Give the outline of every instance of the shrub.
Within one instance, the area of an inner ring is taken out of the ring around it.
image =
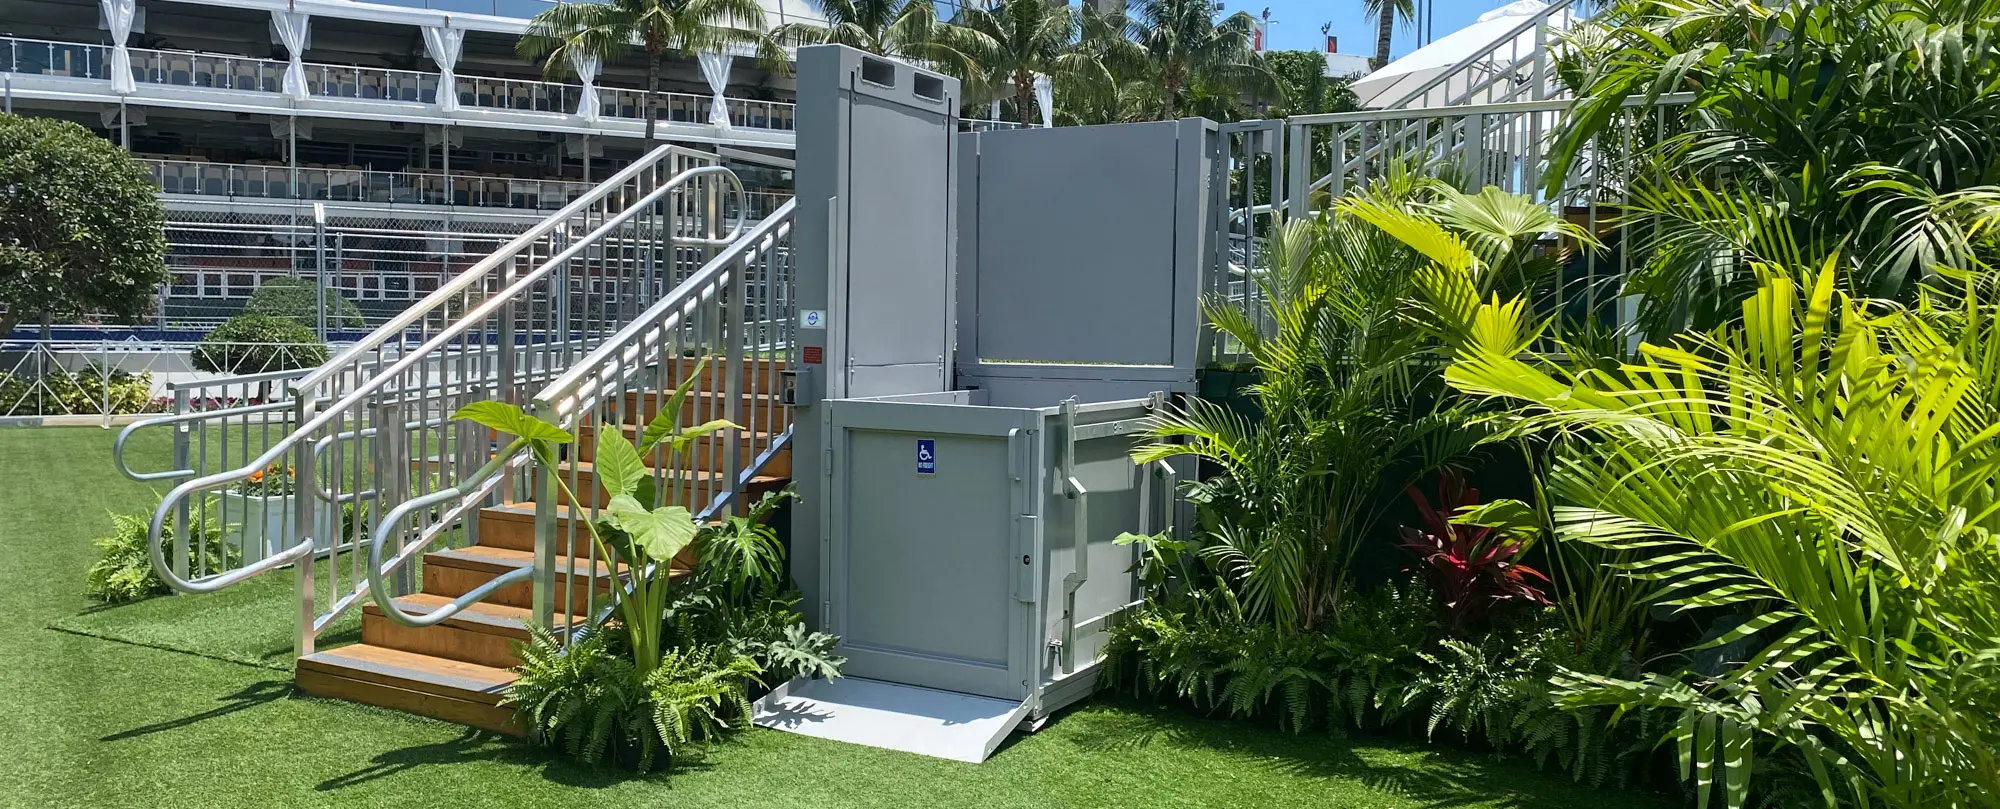
[[[1424,521],[1423,528],[1404,526],[1402,547],[1416,555],[1420,561],[1417,569],[1430,584],[1446,614],[1451,632],[1462,635],[1470,628],[1485,621],[1493,611],[1507,605],[1550,603],[1540,587],[1549,581],[1544,574],[1519,562],[1532,538],[1512,536],[1488,526],[1465,524],[1454,520],[1461,509],[1479,504],[1479,490],[1466,488],[1457,472],[1448,470],[1441,475],[1436,508],[1413,484],[1405,489]]]
[[[0,415],[81,415],[145,413],[160,409],[152,391],[152,378],[149,373],[133,374],[122,371],[113,371],[107,374],[95,366],[78,371],[54,367],[38,380],[26,375],[0,376]]]
[[[717,738],[732,726],[749,721],[749,684],[758,682],[759,668],[753,660],[715,647],[669,648],[650,672],[641,672],[622,633],[593,626],[565,647],[553,633],[537,627],[521,653],[520,675],[507,696],[534,742],[562,749],[585,763],[598,764],[610,757],[621,758],[642,772],[650,770],[661,752],[666,753],[669,765],[691,745]]]
[[[1113,622],[1103,675],[1106,681],[1146,694],[1170,695],[1211,711],[1223,710],[1240,718],[1274,714],[1280,725],[1297,732],[1323,723],[1331,730],[1348,723],[1358,728],[1398,719],[1407,701],[1401,696],[1417,676],[1422,653],[1436,644],[1435,605],[1420,583],[1345,594],[1347,609],[1338,627],[1323,633],[1285,632],[1270,624],[1252,620],[1224,590],[1186,593],[1164,599],[1150,599]]]
[[[633,573],[614,598],[614,611],[591,624],[565,648],[559,637],[538,631],[522,654],[524,663],[509,696],[532,738],[594,764],[611,757],[647,771],[663,751],[670,765],[691,746],[748,723],[750,694],[781,677],[839,675],[834,636],[806,632],[793,594],[783,590],[784,552],[765,520],[790,491],[767,495],[744,515],[698,523],[684,506],[663,504],[642,459],[659,447],[685,453],[699,436],[734,426],[721,420],[690,427],[680,424],[680,409],[700,371],[698,367],[633,442],[612,425],[599,426],[596,462],[599,483],[611,496],[599,520],[585,524],[601,559],[623,561]],[[506,403],[481,401],[453,415],[517,437],[501,454],[527,453],[549,474],[556,473],[557,446],[574,440],[568,432]],[[677,580],[674,569],[687,549],[695,550],[693,567]]]
[[[290,320],[269,315],[243,314],[233,317],[204,337],[192,353],[193,364],[200,370],[219,373],[248,374],[316,367],[327,361],[327,346],[309,329]]]
[[[315,331],[318,327],[318,284],[304,279],[278,278],[265,281],[259,285],[246,304],[243,313],[283,318]],[[328,289],[326,296],[328,309],[326,321],[329,328],[359,329],[366,327],[361,309],[334,289]]]
[[[113,514],[113,533],[93,541],[101,556],[87,571],[85,589],[87,596],[111,603],[124,602],[167,593],[169,589],[153,570],[148,549],[149,525],[146,517]],[[241,554],[226,546],[220,522],[210,519],[192,531],[189,543],[190,569],[220,570],[235,565]],[[174,529],[171,521],[165,528],[163,543],[170,550],[174,541]]]

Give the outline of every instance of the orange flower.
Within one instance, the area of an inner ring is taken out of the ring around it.
[[[252,483],[261,483],[264,476],[264,470],[258,470],[251,473],[248,478],[248,481]]]

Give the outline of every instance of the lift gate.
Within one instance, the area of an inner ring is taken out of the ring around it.
[[[832,681],[794,680],[757,703],[759,726],[961,760],[982,761],[1017,727],[1032,726],[1091,691],[1110,619],[1138,597],[1133,548],[1114,542],[1121,533],[1158,531],[1174,507],[1174,470],[1163,464],[1135,467],[1130,454],[1167,395],[1192,392],[1203,275],[1209,265],[1216,125],[1199,119],[1123,126],[955,135],[956,82],[835,45],[800,50],[797,303],[803,317],[821,312],[821,330],[802,322],[793,469],[802,493],[793,515],[792,557],[810,618],[841,637],[846,676]]]

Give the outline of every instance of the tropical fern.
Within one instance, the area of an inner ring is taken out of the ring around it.
[[[691,649],[673,649],[663,654],[660,666],[645,678],[642,687],[646,695],[651,721],[651,730],[671,758],[684,755],[691,745],[715,739],[734,726],[747,725],[751,712],[748,690],[751,684],[760,684],[761,669],[753,660],[711,647]]]
[[[1562,706],[1660,710],[1674,718],[1669,741],[1703,805],[1715,797],[1732,808],[1749,804],[1760,748],[1794,758],[1811,774],[1825,805],[1983,807],[2000,793],[2000,676],[2000,492],[1992,484],[2000,465],[2000,337],[1992,279],[1969,275],[1962,295],[1927,297],[1914,309],[1837,294],[1838,262],[1830,259],[1814,271],[1760,264],[1764,283],[1742,307],[1742,325],[1645,348],[1642,363],[1612,370],[1570,370],[1524,362],[1517,349],[1535,337],[1517,301],[1481,306],[1447,379],[1462,391],[1520,403],[1514,429],[1578,437],[1562,443],[1548,489],[1570,507],[1556,513],[1558,537],[1614,552],[1622,573],[1648,586],[1649,602],[1697,618],[1750,615],[1697,647],[1702,652],[1743,647],[1712,674],[1691,669],[1630,676],[1567,670],[1556,678]]]
[[[143,516],[112,514],[113,531],[93,541],[101,556],[86,571],[85,594],[93,598],[113,604],[171,592],[153,569],[149,546],[150,524]],[[211,517],[193,530],[188,543],[188,562],[191,570],[215,572],[229,569],[241,559],[240,551],[225,544],[221,524]],[[165,548],[171,549],[175,542],[174,527],[168,524],[162,540]]]

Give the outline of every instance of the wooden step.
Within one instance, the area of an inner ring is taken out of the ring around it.
[[[722,473],[703,471],[670,471],[665,474],[666,484],[662,486],[661,501],[685,506],[691,511],[697,511],[706,506],[715,493],[721,491],[724,478]],[[559,504],[572,504],[571,491],[584,506],[601,505],[609,499],[596,481],[593,464],[586,462],[563,462],[561,474],[567,489],[558,491]],[[789,479],[766,474],[753,477],[745,489],[746,502],[754,502],[765,493],[782,488]],[[576,470],[573,477],[569,471],[572,467]]]
[[[782,430],[788,422],[788,410],[779,402],[777,392],[761,393],[747,388],[740,396],[740,406],[733,420],[747,428]],[[728,418],[726,394],[704,391],[692,391],[683,402],[680,421],[686,427],[717,419]],[[623,413],[629,414],[622,419],[627,422],[649,423],[664,405],[672,390],[662,392],[650,391],[632,391],[625,394]]]
[[[431,552],[424,556],[423,593],[451,598],[465,594],[500,575],[532,565],[532,551],[476,545],[469,547]],[[555,600],[558,606],[568,603],[571,614],[587,614],[593,606],[600,607],[608,603],[606,595],[613,582],[611,570],[602,560],[592,563],[584,559],[558,556],[555,561]],[[521,581],[498,589],[486,599],[486,603],[532,608],[533,581]],[[567,593],[572,578],[579,584],[573,593]],[[591,587],[597,591],[596,598],[591,598]],[[617,567],[621,575],[625,567],[621,564]]]
[[[513,708],[498,704],[518,676],[509,669],[447,659],[363,643],[315,653],[297,660],[296,685],[306,693],[395,709],[502,733],[519,735],[523,732],[513,721]]]
[[[721,471],[726,459],[716,457],[716,450],[721,442],[705,439],[697,445],[688,458],[674,465],[708,471]],[[756,454],[768,448],[774,439],[772,434],[744,430],[739,432],[740,465],[746,467],[755,461]],[[579,427],[576,433],[576,443],[571,457],[594,464],[598,441],[599,425],[590,424]],[[790,454],[788,449],[780,452],[770,460],[760,472],[775,477],[790,477]],[[619,427],[628,442],[634,441],[642,432],[641,428],[626,424]],[[649,465],[662,459],[658,452],[642,459]]]
[[[534,526],[536,503],[518,503],[482,508],[480,515],[479,545],[525,551],[532,551],[534,547]],[[691,546],[674,559],[676,569],[689,569],[698,562],[697,549]],[[559,531],[566,531],[568,522],[574,517],[568,505],[558,505],[555,512]],[[579,524],[574,539],[580,549],[591,541],[585,528]],[[558,548],[569,539],[562,534],[558,534]]]
[[[789,362],[783,359],[759,359],[745,358],[742,362],[739,383],[743,392],[776,393],[781,382],[781,372],[789,367]],[[627,387],[643,387],[667,392],[679,385],[694,368],[696,360],[685,358],[676,363],[650,363],[638,374],[626,382]],[[703,369],[701,376],[691,388],[695,391],[721,392],[726,390],[728,382],[727,365],[717,359],[711,359]]]
[[[411,627],[395,622],[374,602],[363,606],[362,643],[392,649],[499,668],[510,668],[520,664],[517,646],[528,642],[531,610],[525,607],[485,602],[470,605],[439,624],[427,627]],[[429,593],[418,593],[395,598],[394,603],[405,613],[420,614],[432,612],[450,603],[451,597]],[[581,622],[580,618],[558,616],[556,623],[561,626]]]

